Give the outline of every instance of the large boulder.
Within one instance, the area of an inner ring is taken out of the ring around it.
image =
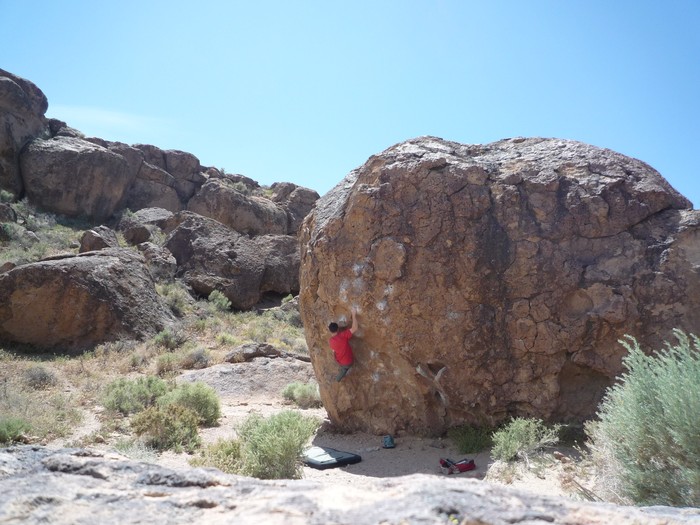
[[[47,137],[49,132],[48,122],[44,115],[48,107],[48,102],[45,96],[38,87],[29,81],[0,69],[0,128],[2,132],[0,136],[0,189],[12,192],[16,196],[21,196],[23,188],[19,165],[19,153],[28,142],[37,137]]]
[[[46,210],[71,217],[84,216],[100,222],[108,218],[123,205],[126,190],[134,180],[134,175],[124,157],[96,144],[77,137],[57,136],[49,140],[35,139],[27,145],[20,155],[20,166],[27,196],[31,202]]]
[[[561,421],[581,420],[593,415],[604,391],[620,372],[624,349],[617,340],[630,333],[648,348],[658,347],[675,327],[692,332],[700,331],[700,214],[650,166],[614,152],[571,141],[551,139],[515,139],[470,146],[428,137],[401,143],[368,160],[320,200],[301,228],[300,304],[308,344],[324,402],[332,421],[340,427],[382,433],[402,430],[439,433],[458,423],[495,424],[515,415]],[[335,365],[328,344],[327,322],[347,319],[352,306],[358,307],[361,330],[353,342],[356,358],[355,369],[339,384],[331,382]]]
[[[142,256],[131,250],[109,248],[98,251],[18,266],[0,276],[0,341],[28,344],[39,348],[69,351],[81,351],[103,342],[124,339],[142,339],[156,334],[172,321],[172,316],[160,299]]]
[[[288,219],[285,211],[268,199],[260,197],[246,195],[237,190],[234,184],[225,179],[210,179],[188,203],[188,210],[209,218],[214,219],[239,232],[255,235],[274,234],[288,234]]]
[[[197,157],[189,153],[177,150],[163,150],[153,145],[137,144],[128,148],[138,151],[143,163],[129,194],[128,206],[132,211],[148,207],[160,207],[175,212],[180,211],[206,180],[202,172],[203,168]]]
[[[298,292],[299,251],[296,237],[284,235],[265,235],[252,238],[234,231],[214,220],[189,212],[177,214],[179,224],[169,235],[164,246],[174,255],[178,265],[178,274],[197,294],[207,297],[214,289],[223,292],[236,309],[248,309],[261,301],[265,293],[287,294]]]

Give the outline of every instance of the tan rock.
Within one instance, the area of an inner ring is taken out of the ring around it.
[[[268,199],[245,195],[237,190],[225,179],[212,179],[203,185],[199,191],[188,203],[188,210],[216,220],[236,231],[253,235],[276,234],[288,234],[288,220],[286,212]]]
[[[172,321],[172,316],[160,300],[142,256],[130,250],[111,248],[79,255],[18,266],[0,275],[0,341],[23,343],[46,349],[79,351],[103,342],[124,339],[140,339],[154,335]]]
[[[48,102],[45,96],[37,86],[27,80],[0,69],[0,127],[3,131],[0,135],[0,188],[10,191],[16,196],[20,196],[23,190],[23,186],[19,164],[19,153],[28,142],[37,137],[48,138],[49,129],[48,122],[44,115],[48,107]]]
[[[693,332],[700,331],[700,248],[700,214],[650,166],[614,152],[571,141],[551,139],[519,139],[472,147],[426,136],[399,144],[368,160],[319,201],[301,228],[300,306],[308,344],[324,402],[333,423],[345,429],[383,433],[401,431],[439,433],[459,423],[498,423],[512,416],[534,416],[549,420],[579,420],[592,416],[603,393],[620,371],[624,349],[617,341],[625,334],[635,335],[648,349],[659,345],[676,327]],[[359,308],[360,331],[353,340],[356,366],[339,385],[332,381],[336,366],[328,346],[328,321],[348,320],[351,306]]]
[[[33,203],[46,210],[71,217],[84,216],[100,221],[107,219],[116,211],[123,202],[126,190],[134,179],[125,158],[107,149],[82,139],[74,137],[58,136],[49,140],[35,139],[24,148],[20,157],[20,164],[27,197]]]

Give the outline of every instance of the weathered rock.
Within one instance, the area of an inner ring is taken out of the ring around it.
[[[13,208],[8,204],[4,203],[0,203],[0,222],[16,222],[17,216]]]
[[[58,136],[48,140],[36,139],[27,145],[20,155],[20,165],[27,196],[31,202],[46,210],[71,217],[84,216],[100,221],[109,218],[123,203],[126,190],[132,183],[133,176],[124,157],[80,138]]]
[[[271,200],[277,203],[287,212],[288,218],[288,234],[293,235],[298,234],[299,229],[305,217],[311,210],[319,198],[319,194],[313,190],[298,186],[292,183],[275,183],[271,187],[274,193]]]
[[[594,414],[603,392],[621,371],[622,346],[617,341],[625,334],[635,335],[646,348],[658,347],[674,327],[697,333],[700,329],[699,213],[650,166],[617,153],[575,142],[551,139],[513,139],[482,146],[469,146],[426,137],[399,144],[370,159],[320,200],[302,227],[301,313],[324,404],[333,422],[342,428],[382,433],[403,430],[438,433],[458,423],[495,424],[512,416],[537,417],[547,420],[581,420]],[[353,305],[359,308],[361,331],[353,341],[356,358],[354,370],[338,385],[328,379],[335,367],[328,345],[327,322],[347,318]]]
[[[261,357],[276,358],[281,356],[282,354],[280,350],[269,344],[265,343],[248,343],[235,348],[225,356],[224,361],[233,363],[248,362],[255,358]]]
[[[176,189],[176,181],[174,177],[162,169],[144,161],[140,166],[139,170],[132,184],[129,188],[127,195],[125,207],[131,210],[139,210],[143,208],[156,207],[163,208],[175,212],[179,211],[184,208]]]
[[[133,213],[132,218],[136,221],[142,224],[156,226],[161,229],[165,229],[166,225],[170,219],[175,215],[171,212],[162,208],[143,208]]]
[[[19,153],[28,142],[37,137],[47,137],[49,132],[48,123],[44,115],[48,107],[48,102],[45,96],[37,86],[27,80],[0,69],[0,128],[2,132],[0,136],[0,188],[11,192],[16,196],[21,196],[23,187],[19,164]]]
[[[103,342],[124,339],[143,339],[161,331],[173,318],[161,302],[141,255],[130,250],[111,248],[70,257],[22,265],[0,275],[0,340],[28,344],[45,349],[79,351]]]
[[[184,205],[207,179],[202,173],[203,169],[198,159],[190,153],[177,150],[164,150],[152,145],[137,144],[132,147],[139,151],[144,162],[148,165],[143,168],[143,172],[138,175],[137,185],[130,194],[130,209],[135,210],[147,207],[161,207],[176,212],[182,210]]]
[[[144,242],[137,245],[138,250],[143,254],[151,274],[156,281],[169,281],[174,278],[177,268],[177,263],[174,257],[168,249],[149,242]]]
[[[135,245],[149,241],[151,238],[151,231],[147,226],[131,216],[123,216],[119,221],[117,228],[123,234],[125,241],[131,245]]]
[[[48,126],[51,137],[60,136],[71,137],[85,139],[85,135],[81,132],[69,126],[63,121],[58,119],[52,118],[48,120]],[[99,144],[104,146],[104,144]]]
[[[298,271],[299,259],[298,246],[295,237],[284,235],[267,235],[250,238],[233,231],[216,221],[190,212],[183,212],[176,215],[177,225],[168,238],[164,246],[172,252],[178,263],[178,273],[197,294],[206,297],[215,289],[224,293],[235,309],[247,309],[255,305],[268,292],[286,294],[298,291]]]
[[[594,523],[677,525],[696,523],[700,520],[699,509],[677,509],[665,507],[635,508],[554,498],[492,485],[482,481],[419,475],[377,480],[365,486],[346,486],[342,488],[342,504],[338,504],[338,486],[312,481],[266,481],[224,474],[215,469],[173,469],[126,459],[122,456],[83,449],[50,449],[25,445],[0,449],[0,521],[9,523],[102,524],[162,523],[175,524],[205,523],[210,524],[238,523],[243,524],[274,523],[297,525],[407,523],[442,524],[454,521],[467,525],[503,525],[517,523],[567,525],[586,525]]]
[[[79,253],[100,250],[107,248],[119,248],[119,242],[115,232],[107,226],[102,225],[86,231],[81,235]]]
[[[237,190],[224,179],[213,179],[204,184],[199,191],[188,203],[188,210],[216,220],[239,232],[255,235],[274,234],[288,234],[288,220],[286,212],[268,199],[254,196],[247,196]]]

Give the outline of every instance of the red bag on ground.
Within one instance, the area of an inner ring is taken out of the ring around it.
[[[446,474],[452,474],[464,472],[474,470],[476,466],[473,459],[463,459],[457,462],[453,462],[452,460],[445,458],[441,458],[440,461],[441,470]]]

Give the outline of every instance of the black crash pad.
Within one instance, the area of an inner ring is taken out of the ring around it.
[[[322,470],[323,469],[333,468],[356,463],[361,462],[361,456],[353,453],[340,451],[332,448],[326,447],[314,446],[303,452],[303,462],[310,467]]]

